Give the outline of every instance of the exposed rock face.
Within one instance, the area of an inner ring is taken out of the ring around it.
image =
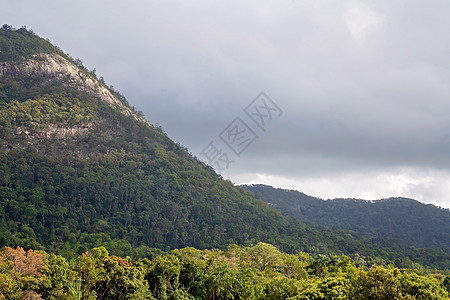
[[[48,138],[52,136],[59,138],[61,138],[73,136],[86,134],[93,125],[92,124],[86,125],[79,125],[68,127],[70,126],[64,126],[53,124],[49,124],[47,130],[30,131],[21,127],[17,127],[16,134],[22,134],[22,133],[31,138],[36,137],[44,137]]]
[[[47,54],[43,53],[36,55],[32,58],[20,63],[0,62],[0,76],[42,76],[44,84],[57,80],[61,81],[66,87],[75,88],[101,100],[113,107],[119,109],[123,114],[134,117],[138,121],[147,122],[135,114],[130,108],[126,106],[113,95],[107,88],[103,86],[94,78],[87,75],[74,64],[57,54]]]

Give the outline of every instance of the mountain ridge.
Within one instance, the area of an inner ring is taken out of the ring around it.
[[[264,201],[284,214],[304,221],[308,221],[332,228],[336,226],[349,230],[354,230],[361,233],[381,237],[385,236],[393,238],[399,238],[411,245],[418,247],[441,246],[450,248],[450,210],[430,204],[426,204],[411,198],[399,197],[393,197],[376,200],[368,200],[348,198],[338,198],[326,200],[310,196],[295,190],[277,189],[267,185],[242,185],[246,189],[253,192]]]

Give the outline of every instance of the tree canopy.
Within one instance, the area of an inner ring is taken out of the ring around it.
[[[169,253],[163,253],[151,259],[122,258],[109,254],[104,247],[94,248],[68,261],[64,257],[41,251],[5,248],[0,253],[0,299],[92,299],[300,299],[438,299],[448,299],[448,292],[445,283],[450,277],[440,273],[425,273],[413,270],[395,268],[390,265],[386,266],[358,267],[346,255],[330,257],[325,256],[313,257],[306,253],[286,254],[279,251],[272,245],[263,243],[245,247],[230,244],[227,250],[199,250],[191,247],[174,250]]]

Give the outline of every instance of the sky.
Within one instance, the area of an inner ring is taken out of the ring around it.
[[[450,209],[450,1],[391,0],[387,1],[317,0],[137,1],[1,0],[0,5],[0,22],[19,27],[25,25],[92,69],[128,98],[129,103],[143,112],[150,123],[161,125],[171,138],[188,148],[193,155],[210,164],[225,178],[237,184],[259,183],[296,190],[325,199],[338,197],[372,199],[403,196]]]

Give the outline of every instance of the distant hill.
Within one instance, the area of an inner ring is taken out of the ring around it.
[[[286,217],[247,191],[216,174],[213,169],[195,158],[187,149],[169,138],[162,129],[149,124],[140,112],[129,105],[126,99],[92,71],[87,70],[80,61],[71,57],[25,28],[15,29],[6,25],[0,29],[0,246],[21,247],[46,250],[72,257],[94,247],[105,246],[113,255],[151,256],[158,249],[168,250],[188,246],[200,248],[226,248],[229,244],[252,245],[262,242],[270,243],[289,253],[301,251],[331,255],[346,254],[359,259],[359,263],[383,262],[388,259],[400,266],[411,266],[413,261],[429,266],[450,269],[450,254],[438,249],[414,249],[386,239],[365,238],[357,233],[344,230],[333,230]]]
[[[243,185],[243,188],[254,193],[258,197],[285,215],[333,228],[338,227],[359,232],[365,234],[380,237],[398,238],[410,245],[418,247],[450,247],[450,210],[441,208],[430,204],[424,204],[415,200],[406,198],[392,198],[370,201],[355,199],[342,199],[324,200],[309,196],[303,193],[293,190],[278,189],[265,185],[258,184],[256,185]]]

